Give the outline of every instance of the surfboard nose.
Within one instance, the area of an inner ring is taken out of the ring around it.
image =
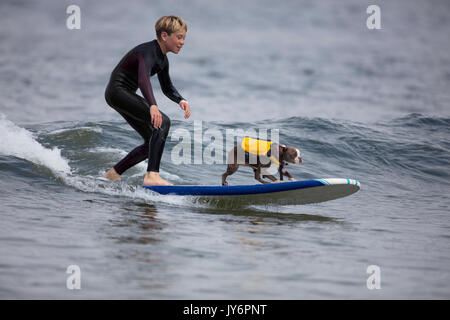
[[[361,185],[359,181],[355,179],[351,179],[333,178],[325,178],[321,179],[316,179],[319,181],[320,181],[326,185],[342,185],[344,184],[353,185],[359,188],[360,190],[361,186]]]

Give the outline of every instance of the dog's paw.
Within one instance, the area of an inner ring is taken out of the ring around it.
[[[222,186],[228,186],[228,184],[229,183],[226,182],[222,183]]]
[[[298,181],[294,178],[289,178],[289,181],[293,181],[291,182]]]

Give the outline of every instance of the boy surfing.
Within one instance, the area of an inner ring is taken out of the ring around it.
[[[158,107],[153,92],[149,77],[157,74],[163,93],[170,99],[178,104],[185,113],[185,119],[190,118],[190,107],[188,103],[180,94],[172,84],[169,74],[169,64],[166,54],[170,52],[178,54],[183,46],[188,26],[182,18],[175,16],[164,16],[157,21],[155,27],[157,39],[139,45],[132,49],[124,56],[113,70],[105,92],[105,98],[108,104],[117,111],[144,140],[143,144],[137,147],[130,152],[112,168],[105,173],[104,177],[111,180],[119,180],[122,173],[135,165],[148,158],[147,171],[145,175],[143,185],[172,185],[171,183],[161,178],[159,174],[160,163],[170,127],[170,119]],[[142,93],[144,98],[136,94],[138,87]]]

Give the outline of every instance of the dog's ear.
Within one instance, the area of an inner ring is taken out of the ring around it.
[[[282,144],[280,144],[279,146],[283,151],[288,147],[286,145]]]

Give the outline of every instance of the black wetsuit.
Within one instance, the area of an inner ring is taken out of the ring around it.
[[[149,77],[157,73],[163,93],[174,102],[179,103],[183,98],[177,91],[170,80],[168,59],[162,52],[157,40],[138,45],[126,54],[112,72],[110,80],[105,92],[105,98],[108,104],[123,116],[126,121],[143,137],[144,143],[133,150],[123,159],[114,166],[115,171],[120,175],[131,167],[144,160],[149,158],[147,170],[159,172],[160,161],[170,126],[170,119],[160,111],[162,116],[162,126],[156,130],[151,123],[150,106],[156,104]],[[135,93],[139,87],[145,99]]]

